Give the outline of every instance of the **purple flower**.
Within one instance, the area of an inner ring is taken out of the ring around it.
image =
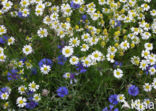
[[[87,15],[82,15],[83,22],[84,21],[87,19]]]
[[[68,59],[64,56],[63,55],[59,55],[57,61],[58,59],[58,64],[63,65],[64,65],[67,60]]]
[[[47,65],[52,66],[52,60],[50,59],[45,58],[43,59],[39,62],[39,65],[40,69],[43,65]]]
[[[84,73],[88,70],[86,70],[81,62],[79,62],[76,66],[77,68],[75,69],[81,73]]]
[[[79,4],[75,4],[72,0],[70,6],[75,9],[81,8],[80,7],[80,5]]]
[[[19,75],[18,73],[17,75],[18,71],[19,70],[13,69],[9,72],[8,71],[7,77],[9,81],[12,80],[16,80],[21,77]]]
[[[23,14],[21,13],[23,12],[18,12],[18,17],[23,18],[24,18]]]
[[[156,63],[153,67],[156,69]]]
[[[1,88],[1,91],[0,92],[5,93],[6,93],[10,94],[10,90],[11,91],[9,87],[5,87]]]
[[[26,108],[29,109],[34,109],[38,104],[38,103],[34,101],[29,101],[31,102],[26,103]]]
[[[139,90],[137,86],[133,85],[129,87],[128,91],[129,95],[136,96],[139,94]]]
[[[78,75],[78,73],[71,73],[70,76],[70,84],[73,84],[74,81],[76,84],[77,80],[77,78],[76,80],[75,75]]]
[[[59,87],[56,92],[58,93],[56,94],[60,97],[63,97],[67,95],[68,95],[68,89],[65,87]]]
[[[10,94],[11,93],[11,89],[8,87],[3,87],[2,89],[1,87],[0,93],[0,97],[2,100],[1,96],[3,93],[7,93]]]
[[[114,68],[121,67],[122,66],[122,62],[115,61],[115,62],[113,66]]]
[[[32,68],[31,70],[31,74],[32,74],[36,75],[37,73],[37,69],[36,68]]]
[[[1,37],[0,38],[0,42],[1,44],[5,44],[6,40],[8,40],[8,37],[7,36],[3,36]]]
[[[23,63],[28,59],[25,57],[19,60],[20,61],[24,62]]]
[[[110,108],[106,107],[101,111],[120,111],[118,110],[120,109],[116,108],[113,110],[114,106],[113,105],[109,105],[109,107]]]
[[[26,17],[24,17],[22,12],[19,11],[18,13],[18,17],[21,18],[25,18],[29,16],[28,14]]]
[[[117,27],[121,26],[121,21],[117,20],[115,20],[115,27]]]
[[[64,46],[65,46],[65,42],[63,41],[61,41],[61,45],[58,45],[58,47],[60,50],[61,53]]]
[[[117,95],[115,94],[113,95],[112,95],[109,97],[109,101],[110,103],[115,105],[118,104],[117,97]]]
[[[35,93],[34,92],[29,90],[26,94],[30,96],[31,96]],[[31,100],[32,97],[28,98]]]

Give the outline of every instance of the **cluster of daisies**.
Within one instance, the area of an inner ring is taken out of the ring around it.
[[[16,18],[25,19],[36,16],[43,20],[41,24],[35,32],[35,36],[31,37],[26,36],[27,44],[23,44],[21,51],[25,58],[20,59],[7,57],[6,50],[10,48],[16,42],[15,37],[8,37],[7,28],[5,25],[0,25],[0,45],[0,63],[7,63],[9,69],[4,74],[9,82],[21,80],[25,82],[30,79],[32,74],[42,73],[46,79],[46,75],[50,75],[53,65],[56,61],[54,61],[50,58],[43,57],[38,63],[38,65],[34,65],[31,60],[27,59],[35,52],[35,46],[32,45],[34,39],[45,39],[50,38],[55,39],[56,36],[63,43],[58,47],[61,53],[56,60],[58,64],[63,65],[67,62],[68,66],[76,68],[75,72],[66,71],[62,77],[69,80],[71,84],[77,83],[79,74],[86,72],[89,67],[93,67],[98,64],[107,62],[114,67],[111,68],[112,76],[118,80],[122,80],[126,74],[126,70],[123,69],[123,64],[116,59],[123,56],[131,49],[137,48],[141,45],[143,45],[140,55],[134,55],[127,60],[132,66],[136,66],[140,70],[139,75],[144,74],[144,73],[153,77],[153,82],[147,82],[141,85],[144,92],[151,92],[152,88],[156,90],[156,78],[154,78],[156,71],[156,54],[153,54],[154,44],[150,42],[156,32],[156,10],[150,7],[151,0],[144,0],[140,1],[136,0],[97,0],[97,3],[90,1],[89,3],[84,0],[62,0],[61,4],[57,5],[45,0],[22,0],[17,4],[7,0],[1,0],[2,7],[0,10],[0,15],[8,14],[12,17]],[[16,100],[16,103],[19,108],[23,108],[32,109],[38,106],[41,96],[39,92],[39,85],[33,81],[27,85],[18,86],[18,91],[19,95]],[[116,111],[120,110],[115,106],[119,103],[123,105],[123,107],[131,108],[134,106],[136,110],[141,111],[148,109],[143,106],[144,103],[149,104],[151,100],[148,98],[141,102],[139,99],[134,101],[134,105],[129,106],[125,94],[114,94],[109,97],[110,106],[103,109],[103,111],[107,111],[112,110]],[[12,89],[8,87],[2,87],[0,91],[0,99],[5,101],[3,103],[4,109],[10,108],[8,100]],[[128,87],[127,91],[130,96],[137,96],[140,92],[140,87],[130,84]],[[68,88],[63,86],[58,88],[56,92],[59,97],[63,97],[68,95]],[[48,92],[45,88],[42,95],[48,95]],[[51,33],[54,33],[55,36],[52,38]],[[148,17],[150,17],[151,21],[147,21]],[[75,18],[80,20],[74,22]],[[38,68],[40,72],[36,72]],[[24,73],[29,73],[29,75]]]
[[[22,96],[17,97],[16,103],[18,107],[22,108],[25,107],[29,109],[31,109],[35,108],[38,104],[38,103],[41,99],[40,94],[39,94],[35,92],[39,89],[39,85],[37,85],[34,81],[30,83],[29,82],[28,88],[24,85],[22,85],[18,87],[18,93]],[[2,89],[1,87],[0,95],[0,99],[5,100],[5,102],[3,106],[4,109],[8,109],[6,108],[10,107],[9,102],[7,101],[11,92],[11,89],[8,87],[3,87]]]
[[[41,98],[40,94],[36,93],[39,88],[39,84],[38,86],[34,81],[28,84],[28,88],[24,85],[22,85],[18,87],[18,91],[21,96],[18,97],[16,101],[17,106],[21,108],[25,107],[29,109],[31,109],[35,108],[38,104],[38,103],[41,99]],[[26,94],[27,96],[27,98],[23,96]]]

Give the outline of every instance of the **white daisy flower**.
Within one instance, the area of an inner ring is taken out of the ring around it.
[[[41,98],[40,94],[34,94],[33,99],[35,102],[39,102],[41,99]]]
[[[22,50],[25,55],[27,55],[31,54],[33,50],[32,49],[31,45],[25,45]]]
[[[75,47],[79,46],[80,42],[80,39],[79,41],[77,37],[75,38],[70,38],[69,43],[70,46],[74,47],[75,45]]]
[[[90,34],[88,33],[84,34],[80,37],[84,40],[82,41],[88,42],[89,38],[90,38]]]
[[[78,64],[79,60],[79,58],[75,56],[72,56],[69,61],[70,61],[70,64],[74,65]]]
[[[94,51],[92,54],[92,59],[96,61],[100,61],[103,54],[102,53],[98,51]]]
[[[18,107],[23,108],[25,105],[26,107],[26,100],[27,102],[26,98],[22,97],[18,97],[16,101],[16,105],[17,103]]]
[[[36,8],[35,10],[35,14],[38,16],[42,16],[43,14],[43,10],[39,8]]]
[[[154,75],[156,72],[156,71],[155,67],[150,67],[149,71],[150,75]]]
[[[18,87],[18,91],[20,94],[24,94],[26,92],[27,88],[26,87],[22,85],[23,86]]]
[[[152,86],[148,83],[146,83],[143,85],[144,91],[149,92],[152,90]]]
[[[108,61],[111,61],[109,62],[114,63],[116,61],[114,59],[115,55],[113,54],[108,53],[106,56]]]
[[[48,74],[50,72],[51,68],[49,65],[43,65],[40,69],[43,74]]]
[[[141,56],[147,59],[150,54],[151,53],[147,50],[142,50]]]
[[[69,79],[70,78],[70,74],[71,73],[67,72],[63,75],[64,78]]]
[[[130,46],[128,42],[126,41],[122,42],[120,45],[121,49],[126,50],[129,48],[130,48]]]
[[[3,54],[4,55],[0,55],[0,62],[5,62],[6,58],[7,57]]]
[[[27,17],[29,14],[30,13],[28,9],[27,10],[26,8],[22,10],[22,16]]]
[[[121,69],[117,68],[116,71],[115,69],[113,73],[115,77],[119,79],[122,78],[123,74],[123,71]]]
[[[47,37],[48,35],[47,29],[43,28],[40,28],[37,32],[37,33],[40,38]]]
[[[10,45],[14,44],[15,40],[15,38],[14,37],[10,37],[8,40],[8,45]]]
[[[29,86],[29,90],[34,92],[39,89],[39,85],[37,85],[34,81],[30,83]]]
[[[124,102],[125,100],[125,98],[124,94],[118,94],[117,99],[119,102]]]
[[[117,50],[114,46],[109,46],[107,50],[109,52],[107,53],[115,54]]]
[[[29,0],[21,0],[20,5],[23,7],[28,7],[29,3],[30,5]]]
[[[88,50],[89,48],[90,47],[86,44],[82,44],[81,48],[81,52],[82,50],[83,52]]]
[[[65,46],[62,50],[62,54],[66,57],[70,57],[73,53],[73,48],[70,46]]]
[[[82,61],[82,63],[84,67],[88,67],[91,66],[92,62],[90,58],[84,58]]]
[[[151,43],[145,43],[144,46],[146,50],[153,50],[153,44]]]
[[[3,93],[2,93],[0,97],[1,97],[2,100],[7,100],[9,96],[7,92]]]
[[[139,69],[140,67],[142,70],[146,70],[146,69],[148,65],[149,64],[147,60],[142,60],[140,63]]]
[[[7,32],[7,30],[4,25],[0,25],[0,35],[6,34]]]

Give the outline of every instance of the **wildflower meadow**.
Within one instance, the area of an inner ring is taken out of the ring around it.
[[[78,111],[156,111],[156,0],[0,0],[0,111]]]

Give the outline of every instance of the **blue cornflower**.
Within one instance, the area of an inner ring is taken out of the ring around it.
[[[146,73],[148,75],[150,67],[152,66],[150,65],[149,64],[145,70],[144,70]]]
[[[75,9],[81,8],[80,7],[80,5],[78,4],[76,4],[72,1],[71,0],[70,6]]]
[[[114,65],[112,66],[115,68],[121,67],[122,66],[122,62],[115,61]]]
[[[60,97],[63,97],[67,95],[68,95],[68,89],[65,87],[59,87],[56,92],[58,93],[56,94]]]
[[[87,19],[87,15],[82,15],[82,20],[86,21],[85,20]]]
[[[117,27],[121,26],[121,21],[117,20],[115,20],[115,27]]]
[[[37,73],[37,68],[32,68],[31,70],[31,74],[32,74],[36,75]]]
[[[3,93],[6,93],[10,94],[11,93],[11,89],[8,87],[4,87],[0,89],[0,99],[2,99],[1,96]]]
[[[68,59],[64,56],[63,55],[59,55],[57,61],[58,59],[58,64],[63,65],[64,65],[67,60]]]
[[[23,63],[28,59],[25,57],[19,60],[20,61],[24,62]]]
[[[21,18],[25,18],[23,15],[23,14],[20,10],[18,13],[18,17]],[[25,16],[28,17],[30,15]]]
[[[0,42],[1,44],[5,44],[5,43],[8,39],[8,37],[7,36],[3,36],[1,37],[0,38]]]
[[[35,93],[34,92],[29,90],[26,94],[30,96],[31,96]],[[29,100],[32,100],[33,97],[30,97]]]
[[[9,73],[8,71],[7,77],[9,81],[12,80],[16,80],[21,77],[20,76],[18,73],[18,70],[14,69],[12,69]]]
[[[110,108],[106,107],[101,111],[120,111],[118,110],[120,109],[116,108],[113,110],[114,106],[113,105],[109,105],[109,107]]]
[[[156,63],[153,67],[156,69]]]
[[[129,95],[136,96],[139,94],[139,90],[137,86],[133,85],[129,87],[128,91]]]
[[[1,88],[0,92],[5,93],[11,94],[10,93],[11,89],[8,87],[5,87]]]
[[[38,104],[38,103],[32,100],[30,102],[26,103],[26,108],[29,109],[34,109]]]
[[[22,12],[19,11],[18,13],[18,17],[23,18]]]
[[[75,69],[81,73],[84,73],[88,70],[86,70],[81,62],[80,62],[76,65],[74,65],[78,68]]]
[[[117,97],[117,95],[115,94],[113,95],[112,95],[109,97],[109,101],[110,103],[115,105],[118,104]]]
[[[40,68],[44,65],[49,65],[51,68],[52,64],[52,60],[50,59],[45,58],[43,59],[39,62],[39,66]]]
[[[61,54],[62,52],[62,50],[65,45],[65,42],[63,41],[62,40],[59,46],[58,44],[58,49],[59,47]]]
[[[74,81],[76,84],[77,80],[77,79],[74,77],[78,75],[78,73],[71,73],[70,76],[70,84],[73,84]]]

